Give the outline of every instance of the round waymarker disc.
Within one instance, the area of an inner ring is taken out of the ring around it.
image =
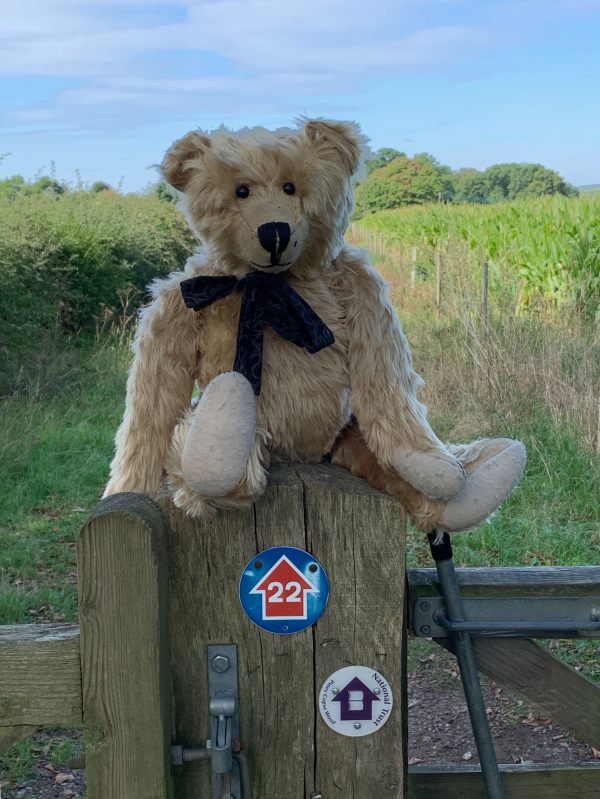
[[[339,734],[350,737],[358,737],[368,735],[378,731],[390,717],[393,706],[393,697],[390,685],[380,672],[367,666],[349,666],[338,670],[328,677],[322,687],[319,696],[319,708],[322,718],[329,727]]]
[[[268,549],[258,554],[246,565],[240,581],[239,592],[241,605],[246,614],[258,627],[275,634],[289,634],[301,631],[313,625],[325,611],[329,595],[329,582],[322,564],[309,553],[297,548],[283,546]]]

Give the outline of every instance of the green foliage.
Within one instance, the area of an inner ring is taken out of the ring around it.
[[[113,191],[85,192],[67,192],[61,195],[31,192],[27,188],[0,194],[0,282],[0,393],[14,391],[22,363],[26,371],[34,370],[42,352],[54,357],[51,341],[59,347],[63,335],[95,330],[100,325],[120,314],[130,314],[144,299],[147,284],[157,277],[181,268],[193,247],[192,237],[183,218],[171,204],[159,201],[155,196],[123,196]]]
[[[73,358],[49,391],[41,395],[31,391],[2,401],[0,417],[0,473],[4,476],[0,499],[0,623],[25,622],[33,620],[76,620],[77,596],[73,578],[76,571],[75,545],[82,522],[99,499],[99,494],[108,477],[108,469],[114,450],[114,435],[123,414],[126,373],[131,358],[129,336],[120,336],[114,331],[99,342],[78,347]]]
[[[107,183],[103,181],[97,181],[92,184],[90,188],[90,192],[95,193],[106,191],[112,191],[112,187]]]
[[[420,207],[384,211],[361,219],[361,225],[388,235],[405,246],[419,245],[427,251],[420,254],[433,264],[433,249],[460,243],[489,262],[493,279],[512,286],[516,296],[516,304],[522,309],[533,308],[540,304],[554,308],[570,305],[584,313],[586,317],[600,321],[600,194],[585,194],[578,198],[568,198],[560,195],[497,205],[466,205],[432,204]]]
[[[384,147],[377,150],[375,154],[371,158],[367,160],[365,165],[367,174],[368,175],[378,169],[382,168],[393,160],[400,157],[406,157],[406,154],[393,148]]]
[[[177,201],[177,195],[174,189],[171,188],[168,184],[163,181],[159,181],[154,188],[154,193],[161,201],[173,203]]]
[[[463,169],[454,174],[455,200],[459,201],[479,203],[496,202],[558,194],[570,197],[578,195],[578,191],[555,171],[538,164],[507,163],[492,166],[482,172],[472,169]]]
[[[371,172],[367,179],[357,187],[356,194],[357,212],[361,214],[408,205],[425,203],[440,199],[451,199],[453,190],[450,170],[428,157],[421,156],[411,159],[405,156],[398,156],[384,166]]]

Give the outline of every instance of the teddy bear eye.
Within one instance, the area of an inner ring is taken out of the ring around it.
[[[241,184],[237,187],[236,192],[236,196],[240,198],[246,198],[250,195],[250,190],[248,186],[244,184]]]
[[[294,184],[290,182],[285,182],[287,183],[284,183],[282,188],[285,193],[289,195],[293,195],[296,191],[295,186]]]

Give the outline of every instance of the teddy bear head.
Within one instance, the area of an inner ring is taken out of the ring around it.
[[[232,132],[222,128],[211,134],[193,131],[174,143],[167,152],[160,167],[164,179],[183,194],[183,208],[192,229],[224,272],[243,276],[250,269],[278,272],[293,268],[295,273],[328,263],[338,254],[353,206],[352,182],[361,165],[365,141],[356,124],[316,119],[306,121],[298,130],[282,129],[272,132],[259,128]]]

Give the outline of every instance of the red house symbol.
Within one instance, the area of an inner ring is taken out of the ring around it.
[[[307,594],[320,592],[284,554],[271,568],[267,573],[250,591],[251,595],[262,594],[262,616],[264,620],[307,620]]]

